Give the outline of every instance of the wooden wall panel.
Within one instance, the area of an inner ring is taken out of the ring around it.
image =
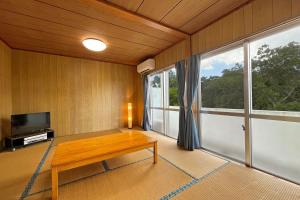
[[[11,103],[11,49],[5,44],[0,40],[0,149],[2,149],[3,145],[2,147],[4,137],[8,135],[10,131],[10,125]]]
[[[253,12],[252,4],[250,3],[246,5],[242,8],[244,13],[244,19],[243,19],[245,27],[245,35],[250,35],[253,31],[253,14],[252,10]]]
[[[300,4],[299,0],[292,0],[292,16],[295,17],[299,16],[300,14]]]
[[[291,18],[292,14],[292,0],[273,0],[273,23],[278,23],[288,19]]]
[[[235,11],[224,17],[215,22],[207,27],[192,35],[192,54],[203,53],[217,48],[249,36],[260,32],[277,25],[292,18],[300,16],[300,1],[296,0],[254,0]],[[203,45],[203,41],[206,41],[205,45]]]
[[[135,108],[137,99],[136,94],[136,83],[137,75],[135,67],[124,65],[101,62],[75,58],[30,52],[17,50],[13,50],[12,73],[12,113],[24,113],[50,111],[52,128],[54,128],[58,136],[105,130],[123,127],[127,125],[127,103],[132,102]],[[136,109],[134,111],[134,123],[137,123]]]
[[[238,10],[233,12],[232,14],[233,18],[233,40],[236,40],[244,36],[245,35],[245,31],[244,14],[244,9],[238,9]]]
[[[192,47],[192,52],[204,52],[206,50],[206,46],[205,42],[206,38],[206,29],[204,29],[200,31],[196,34],[192,35],[191,39]]]
[[[257,1],[253,1],[253,30],[254,32],[257,31],[261,30],[271,25],[272,25],[272,23],[273,15],[272,17],[273,1],[271,0],[255,0]]]
[[[213,27],[217,25],[222,26],[220,27],[222,32],[219,31],[219,36],[221,36],[222,41],[229,41],[233,40],[233,31],[234,33],[233,26],[233,21],[234,23],[233,15],[228,15],[221,19],[219,23],[215,23],[215,25],[210,27]],[[215,45],[211,42],[210,42],[208,43],[214,46]],[[211,37],[206,37],[209,39],[214,39]],[[216,42],[218,42],[217,39]],[[208,30],[210,29],[209,27]],[[209,32],[208,34],[210,34]]]
[[[180,60],[184,59],[190,56],[191,53],[190,48],[190,38],[187,39],[182,41],[165,50],[156,56],[155,55],[156,70],[160,70],[161,69],[169,66]]]
[[[217,22],[208,27],[207,27],[205,36],[206,40],[206,48],[210,49],[216,46],[221,43],[222,43],[222,33],[223,33],[221,28],[222,28],[220,21],[217,21]]]

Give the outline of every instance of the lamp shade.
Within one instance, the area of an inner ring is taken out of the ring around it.
[[[131,129],[132,127],[132,103],[128,103],[128,128]]]
[[[90,38],[83,40],[82,43],[84,46],[85,47],[88,49],[92,51],[97,51],[95,52],[104,51],[102,50],[106,49],[107,45],[103,42],[101,40]]]

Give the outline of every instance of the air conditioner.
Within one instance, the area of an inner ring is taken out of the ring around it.
[[[155,60],[153,59],[147,59],[147,60],[143,62],[137,66],[137,72],[142,74],[147,72],[148,71],[155,69]]]

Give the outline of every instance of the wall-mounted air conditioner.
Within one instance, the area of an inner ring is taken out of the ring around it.
[[[137,72],[143,74],[147,72],[147,71],[154,70],[155,68],[155,60],[153,59],[147,59],[147,60],[143,62],[137,66]]]

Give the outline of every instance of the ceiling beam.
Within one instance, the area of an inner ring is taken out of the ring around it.
[[[136,22],[161,31],[167,33],[168,33],[180,38],[188,38],[189,34],[180,30],[170,27],[164,24],[162,24],[158,22],[148,18],[124,9],[119,6],[113,5],[112,3],[102,0],[97,0],[99,7],[108,11],[117,17],[123,18],[129,21]]]

